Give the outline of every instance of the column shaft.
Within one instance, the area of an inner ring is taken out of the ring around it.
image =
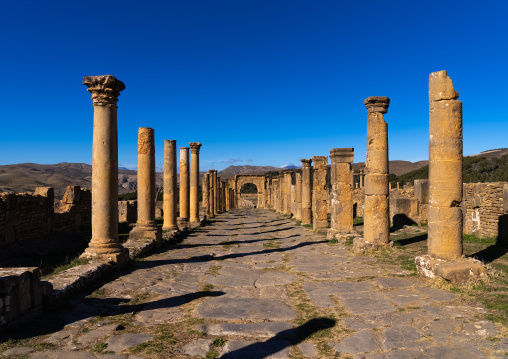
[[[301,159],[302,165],[302,225],[308,225],[312,224],[312,198],[311,175],[311,167],[312,159]]]
[[[163,228],[165,230],[174,230],[178,228],[177,225],[177,169],[176,160],[177,156],[176,151],[176,140],[164,140],[164,181],[163,204],[163,215],[164,219]]]
[[[430,74],[429,79],[429,195],[428,226],[428,252],[431,257],[446,260],[454,260],[460,258],[463,252],[462,234],[463,230],[463,218],[461,206],[463,198],[463,188],[462,167],[463,151],[462,128],[462,102],[457,100],[458,92],[454,90],[453,84],[446,71],[440,71]]]
[[[313,182],[313,228],[314,230],[328,227],[327,214],[327,202],[328,196],[326,178],[328,156],[313,156],[314,167]]]
[[[199,213],[199,155],[201,143],[197,142],[190,142],[191,154],[191,164],[190,187],[190,222],[195,223],[200,222]]]
[[[353,211],[352,188],[353,177],[351,165],[354,157],[354,148],[336,148],[330,150],[331,166],[331,191],[330,195],[331,199],[331,227],[328,231],[328,239],[334,238],[338,234],[344,234],[353,232]]]
[[[180,147],[180,192],[179,190],[180,197],[180,219],[188,225],[189,218],[190,214],[190,193],[189,189],[190,185],[189,170],[189,147]]]

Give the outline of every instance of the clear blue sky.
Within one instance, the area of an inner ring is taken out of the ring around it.
[[[201,170],[222,169],[230,165],[269,165],[300,164],[299,159],[328,154],[334,147],[355,147],[355,162],[365,161],[367,113],[362,101],[369,96],[387,96],[392,99],[388,114],[390,159],[416,161],[428,158],[428,74],[435,71],[447,70],[463,102],[464,155],[472,154],[492,148],[508,147],[507,83],[508,77],[508,1],[310,1],[288,0],[82,1],[17,1],[0,2],[0,101],[1,105],[0,164],[78,162],[91,163],[93,106],[90,96],[82,82],[82,76],[112,74],[127,85],[118,102],[119,163],[135,169],[137,160],[137,129],[142,126],[155,128],[157,163],[163,163],[163,139],[176,139],[179,147],[194,141],[202,141]]]

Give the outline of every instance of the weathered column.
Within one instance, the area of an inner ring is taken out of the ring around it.
[[[229,182],[225,182],[225,210],[228,211],[231,209],[230,200],[231,200],[230,195],[229,186]]]
[[[462,102],[457,100],[459,96],[458,92],[454,90],[453,84],[446,71],[430,73],[429,80],[429,173],[428,252],[431,257],[446,260],[454,260],[460,258],[463,252],[463,243],[462,239],[463,227],[463,218],[461,206],[463,198],[462,162],[463,158],[462,119]]]
[[[328,226],[327,215],[327,200],[328,196],[326,182],[327,165],[328,157],[326,156],[313,156],[312,160],[314,163],[313,167],[314,171],[313,178],[313,229],[315,230],[329,227]]]
[[[283,172],[284,180],[284,195],[285,199],[284,203],[285,203],[284,211],[283,213],[287,215],[291,215],[291,195],[292,175],[293,171],[285,171]]]
[[[462,127],[462,102],[457,100],[459,96],[458,92],[454,90],[453,84],[446,71],[430,73],[429,80],[429,190],[428,227],[428,255],[420,256],[415,259],[419,274],[429,277],[440,276],[453,283],[465,283],[470,277],[486,275],[486,270],[481,261],[472,258],[462,259],[463,249],[463,215],[462,211],[463,189],[462,168],[463,152]]]
[[[200,148],[202,144],[198,142],[189,143],[191,150],[191,165],[190,188],[190,223],[196,224],[200,222],[199,213],[199,154]]]
[[[177,224],[177,186],[176,145],[176,140],[164,140],[164,164],[163,213],[163,217],[164,221],[163,226],[163,230],[174,230],[178,229]]]
[[[215,197],[214,178],[214,170],[210,169],[212,170],[209,170],[209,187],[210,191],[209,200],[209,211],[211,216],[213,216],[217,213],[214,212],[215,204]]]
[[[331,199],[331,227],[328,231],[327,238],[332,239],[339,235],[338,239],[347,239],[344,235],[353,231],[353,211],[352,184],[353,178],[351,164],[354,158],[354,148],[335,148],[330,150],[331,168],[331,191],[330,195]]]
[[[389,244],[389,232],[390,228],[389,207],[389,187],[388,176],[389,172],[388,157],[388,128],[387,124],[384,120],[384,114],[387,112],[390,101],[388,97],[370,97],[364,100],[368,112],[367,127],[367,155],[365,171],[364,235],[363,240],[358,240],[355,244],[355,251],[357,252],[372,248],[378,248]]]
[[[360,188],[364,188],[364,183],[365,175],[364,170],[361,170],[360,175]]]
[[[217,170],[214,170],[213,175],[214,198],[214,205],[213,212],[214,210],[214,215],[219,213],[219,196],[220,198],[219,187],[218,182],[219,180],[217,176]]]
[[[83,257],[116,262],[120,267],[127,262],[129,256],[128,251],[120,243],[118,237],[118,155],[117,128],[117,101],[121,91],[125,89],[124,83],[109,74],[104,76],[85,76],[82,83],[88,87],[88,91],[92,94],[94,110],[93,140],[92,177],[92,237],[88,247],[82,255]]]
[[[296,216],[297,206],[296,189],[296,185],[291,185],[291,215],[294,219]]]
[[[285,181],[283,173],[282,175],[279,175],[279,181],[280,201],[280,210],[279,212],[283,214],[285,213],[287,198],[285,190]]]
[[[272,198],[272,206],[273,210],[277,211],[279,206],[278,193],[278,178],[276,177],[272,177],[272,182],[271,186],[272,190],[271,192]]]
[[[180,147],[180,192],[179,190],[180,198],[180,217],[179,221],[181,222],[183,226],[187,227],[189,226],[190,206],[190,193],[189,189],[190,185],[189,170],[189,147]]]
[[[155,216],[155,158],[154,129],[146,127],[140,127],[138,131],[138,157],[137,180],[137,222],[134,228],[129,234],[129,238],[134,240],[146,238],[154,240],[161,244],[161,232],[156,225]]]
[[[296,174],[296,201],[297,203],[296,218],[297,222],[302,220],[302,174],[298,172]]]
[[[203,177],[202,184],[202,202],[205,216],[208,217],[210,216],[210,201],[209,203],[210,193],[209,182],[210,174],[205,172]]]
[[[301,159],[302,165],[302,225],[308,225],[312,224],[312,198],[311,175],[311,167],[312,159]]]

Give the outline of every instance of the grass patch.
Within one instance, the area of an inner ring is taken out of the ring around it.
[[[222,245],[222,246],[224,250],[229,250],[232,246],[233,248],[234,243],[231,241],[222,241],[218,244]]]
[[[312,230],[313,226],[312,224],[304,224],[303,226],[307,228],[311,228]]]
[[[213,291],[214,287],[212,284],[206,283],[208,284],[204,284],[200,289],[200,290],[205,292],[209,292]]]
[[[91,259],[87,258],[83,258],[77,257],[69,261],[67,260],[65,261],[69,263],[57,267],[50,273],[46,276],[53,276],[63,272],[66,270],[79,265],[84,265],[89,263]]]
[[[357,226],[362,225],[364,224],[364,220],[363,217],[354,217],[353,220],[353,226]]]
[[[105,296],[106,291],[105,288],[98,288],[89,295],[88,294],[87,298],[104,298]]]
[[[105,349],[107,348],[108,344],[103,342],[101,343],[99,343],[91,347],[91,351],[93,352],[102,353],[106,354]],[[109,353],[115,353],[111,351],[110,351]]]
[[[263,244],[263,247],[273,249],[279,249],[281,247],[281,243],[277,241],[273,240],[270,240],[270,241]]]
[[[334,244],[338,243],[338,240],[335,238],[333,238],[327,241],[329,242],[327,243]]]
[[[497,244],[496,243],[496,238],[494,237],[477,238],[476,236],[468,234],[463,234],[463,239],[464,243],[476,243],[488,246]]]

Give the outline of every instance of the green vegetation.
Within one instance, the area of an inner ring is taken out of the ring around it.
[[[88,264],[90,259],[86,258],[82,258],[78,257],[68,261],[68,263],[67,264],[59,266],[54,269],[52,273],[49,274],[50,276],[55,275],[73,267],[80,265]]]
[[[256,185],[255,185],[252,183],[245,183],[241,188],[240,193],[252,194],[256,194],[258,192],[257,189]]]
[[[121,201],[136,200],[137,198],[137,191],[132,192],[124,193],[118,195],[118,200]]]
[[[498,158],[489,158],[480,156],[468,157],[464,157],[463,162],[463,182],[466,183],[491,182],[502,181],[508,181],[508,155],[505,155]],[[414,179],[428,179],[429,173],[429,166],[427,165],[419,169],[397,176],[390,174],[389,179],[390,182],[394,187],[398,181],[402,185],[409,182],[414,183]]]

